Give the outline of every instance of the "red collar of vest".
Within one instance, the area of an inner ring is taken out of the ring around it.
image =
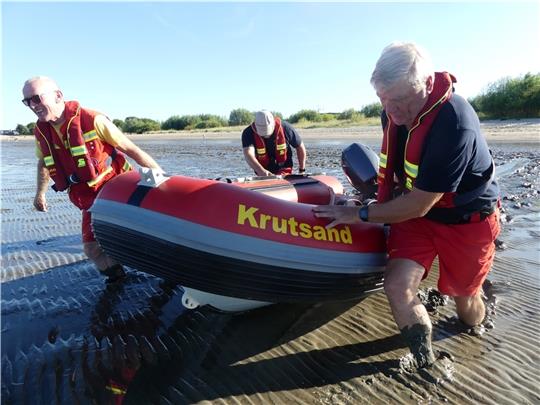
[[[80,114],[80,104],[76,101],[65,101],[65,106],[63,114],[64,116],[64,121],[60,127],[61,133],[67,133],[67,128],[70,123],[73,119],[75,117]],[[49,122],[44,122],[38,121],[36,125],[38,126],[43,133],[48,133],[51,129],[52,124]]]
[[[455,77],[447,72],[436,72],[435,74],[433,90],[430,94],[426,103],[414,120],[413,125],[409,131],[408,139],[404,156],[410,162],[418,165],[424,142],[427,135],[442,105],[450,99],[453,91],[453,85],[456,81]],[[394,179],[397,142],[396,141],[398,127],[392,122],[391,118],[387,115],[387,124],[384,130],[383,141],[381,151],[382,159],[385,159],[386,165],[382,164],[379,166],[378,183],[378,191],[377,198],[379,202],[389,201],[392,197],[395,184]],[[409,136],[414,130],[414,137]]]
[[[447,72],[435,72],[434,85],[433,89],[428,98],[427,102],[423,108],[418,114],[414,121],[414,125],[411,127],[411,131],[425,120],[425,117],[436,108],[449,100],[453,91],[453,85],[456,81],[454,76]],[[436,116],[436,114],[432,114],[432,116]]]
[[[61,130],[64,132],[72,119],[78,115],[80,115],[80,106],[78,102],[76,101],[67,101],[65,104],[64,114],[65,120],[63,124],[62,125]]]

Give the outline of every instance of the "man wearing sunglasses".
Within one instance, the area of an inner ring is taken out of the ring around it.
[[[23,85],[23,104],[30,108],[38,118],[34,132],[37,145],[36,154],[38,158],[37,171],[37,188],[33,206],[39,211],[47,211],[46,191],[50,178],[54,183],[52,187],[55,191],[67,191],[71,202],[82,210],[82,236],[84,252],[95,264],[101,274],[108,277],[107,282],[114,282],[125,276],[123,266],[105,254],[96,241],[91,228],[91,215],[89,209],[102,186],[117,175],[132,169],[125,156],[132,158],[139,166],[161,169],[154,159],[138,147],[130,140],[103,114],[81,107],[77,101],[65,101],[62,92],[52,79],[42,76],[29,79]]]

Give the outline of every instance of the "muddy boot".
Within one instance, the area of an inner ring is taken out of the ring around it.
[[[121,264],[116,264],[114,265],[109,267],[104,270],[99,270],[102,275],[107,277],[106,283],[114,283],[122,279],[126,276],[126,274]]]
[[[420,368],[417,371],[419,376],[423,378],[423,380],[429,383],[438,385],[443,384],[448,381],[452,381],[454,379],[455,369],[453,357],[448,353],[443,351],[439,351],[436,356],[436,361],[428,367]]]
[[[419,324],[415,324],[409,327],[407,326],[401,329],[401,333],[408,345],[410,349],[416,368],[421,368],[428,367],[434,363],[436,359],[432,348],[431,339],[431,329],[427,325]]]

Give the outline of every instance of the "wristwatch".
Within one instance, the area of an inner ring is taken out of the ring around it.
[[[299,169],[299,173],[304,173],[306,171],[305,168],[303,169]]]
[[[369,216],[368,209],[369,205],[363,205],[360,209],[358,214],[360,219],[364,222],[368,222],[368,214]]]

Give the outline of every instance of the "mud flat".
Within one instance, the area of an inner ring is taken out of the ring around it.
[[[502,142],[506,143],[525,142],[535,143],[540,141],[540,119],[526,119],[522,120],[500,120],[484,121],[480,124],[484,134],[489,142]],[[380,126],[376,125],[360,126],[342,128],[298,128],[299,133],[306,141],[321,139],[325,140],[336,139],[354,139],[358,141],[375,140],[380,141],[382,134]],[[204,131],[168,131],[143,134],[129,134],[134,141],[141,140],[157,140],[155,141],[184,139],[199,140],[211,140],[215,139],[226,140],[236,140],[240,143],[242,129],[223,131],[208,130]],[[26,136],[2,136],[1,139],[6,140],[24,141],[33,138]]]
[[[485,121],[481,123],[482,130],[489,142],[503,142],[507,143],[518,142],[540,142],[540,119],[528,119],[523,120]],[[376,140],[380,141],[382,134],[380,126],[377,125],[373,126],[363,126],[344,128],[298,128],[300,134],[306,142],[310,140],[340,138],[345,139]],[[227,132],[202,132],[192,131],[170,132],[150,134],[150,136],[160,139],[167,138],[214,139],[236,139],[240,140],[241,134],[241,130]],[[146,137],[149,135],[132,135],[133,139]]]
[[[487,291],[491,321],[483,328],[468,330],[456,320],[453,303],[430,299],[436,349],[450,353],[446,373],[410,373],[399,364],[407,353],[391,315],[384,293],[377,293],[361,301],[307,305],[279,304],[239,315],[221,314],[207,308],[185,311],[180,304],[182,289],[132,269],[123,285],[107,286],[83,255],[79,238],[79,212],[68,203],[64,195],[48,193],[50,209],[47,215],[31,209],[36,173],[32,141],[2,140],[2,403],[113,403],[111,384],[127,390],[123,401],[128,404],[169,404],[222,403],[222,404],[359,404],[360,403],[540,404],[540,152],[533,136],[538,134],[537,123],[525,129],[509,127],[506,133],[528,132],[531,142],[504,136],[504,129],[496,125],[491,129],[498,142],[492,143],[503,199],[503,233]],[[245,175],[248,173],[236,139],[141,138],[136,141],[156,158],[168,172],[215,178],[225,173]],[[308,150],[310,171],[322,170],[344,179],[339,166],[339,151],[352,141],[349,137],[316,135]],[[426,296],[436,284],[437,268],[422,285]],[[375,146],[378,138],[365,140]]]

